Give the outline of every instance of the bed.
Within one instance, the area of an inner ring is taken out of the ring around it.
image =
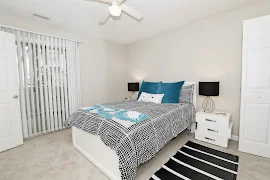
[[[86,111],[87,108],[83,108],[76,112],[66,121],[66,126],[72,127],[72,135],[73,147],[75,148],[112,180],[119,180],[123,179],[132,180],[136,177],[136,170],[139,165],[146,162],[155,156],[156,153],[161,149],[172,139],[186,129],[192,126],[194,127],[195,121],[196,89],[196,82],[186,82],[182,89],[181,96],[186,93],[189,94],[189,101],[184,99],[177,103],[172,104],[166,103],[162,104],[158,104],[134,101],[127,101],[103,104],[107,106],[136,111],[149,115],[149,118],[133,125],[128,128],[112,120],[97,115],[91,114]]]

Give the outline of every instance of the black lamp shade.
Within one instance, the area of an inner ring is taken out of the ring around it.
[[[139,91],[139,83],[128,83],[128,91]]]
[[[219,96],[219,82],[199,82],[199,95],[210,96]]]

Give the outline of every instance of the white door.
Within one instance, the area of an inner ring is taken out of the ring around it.
[[[19,145],[23,144],[22,130],[20,110],[19,93],[18,80],[17,69],[16,56],[15,37],[13,34],[2,32],[0,30],[0,152],[1,152]]]
[[[241,106],[240,129],[239,150],[245,152],[261,156],[270,158],[270,16],[266,16],[250,20],[244,21],[243,33],[242,72]]]

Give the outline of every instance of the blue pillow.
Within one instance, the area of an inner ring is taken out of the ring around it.
[[[180,81],[182,82],[168,83],[160,83],[159,88],[157,94],[164,94],[164,96],[162,100],[162,103],[177,103],[179,102],[180,94],[182,87],[185,81]]]
[[[152,94],[157,94],[159,88],[159,84],[160,86],[161,82],[147,82],[143,81],[139,92],[138,97],[139,98],[142,92],[144,92]]]

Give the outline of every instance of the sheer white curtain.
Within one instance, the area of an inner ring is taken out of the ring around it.
[[[20,89],[21,114],[22,116],[23,134],[25,138],[35,136],[44,133],[60,130],[64,128],[63,124],[68,117],[80,107],[81,100],[80,93],[80,82],[79,59],[79,43],[75,41],[44,35],[37,33],[14,29],[7,27],[0,26],[0,30],[3,31],[15,34],[16,38],[17,56],[18,70],[19,74],[18,81]]]

